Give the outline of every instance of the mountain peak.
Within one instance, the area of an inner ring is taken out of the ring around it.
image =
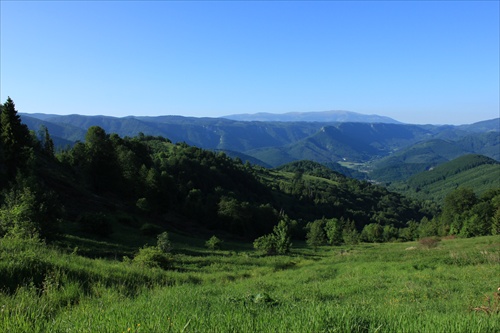
[[[371,123],[385,123],[400,124],[400,122],[388,117],[376,115],[367,115],[350,111],[338,110],[331,110],[329,111],[297,112],[290,112],[282,114],[264,113],[264,112],[252,114],[237,114],[220,117],[223,118],[240,121],[268,121],[291,122],[348,122]]]

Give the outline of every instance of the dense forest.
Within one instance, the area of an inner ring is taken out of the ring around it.
[[[143,233],[158,234],[168,229],[202,235],[218,234],[228,238],[244,240],[261,239],[276,232],[279,225],[285,223],[291,238],[306,240],[313,245],[325,243],[336,244],[362,242],[406,241],[431,236],[457,235],[467,237],[500,233],[500,188],[493,183],[491,188],[478,196],[471,188],[458,187],[447,194],[442,203],[403,196],[382,186],[346,177],[319,163],[308,161],[297,161],[272,170],[229,156],[222,152],[209,151],[182,143],[174,143],[167,138],[142,134],[132,137],[121,137],[98,126],[90,126],[83,142],[56,152],[49,131],[42,126],[38,132],[31,131],[21,121],[11,98],[2,105],[0,121],[0,235],[38,236],[49,241],[56,239],[62,233],[82,233],[97,237],[106,237],[113,233],[113,226],[117,223],[128,225]],[[421,186],[432,180],[411,179],[411,185]]]

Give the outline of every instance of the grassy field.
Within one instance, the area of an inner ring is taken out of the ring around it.
[[[73,253],[52,249],[35,241],[0,239],[0,332],[500,332],[500,308],[497,290],[500,286],[500,238],[495,236],[466,239],[444,239],[436,247],[428,248],[417,242],[409,243],[365,244],[346,247],[320,247],[316,252],[296,243],[289,256],[264,257],[253,251],[249,245],[225,243],[225,248],[217,252],[203,249],[203,242],[175,244],[173,267],[169,270],[145,268],[129,262],[105,259],[89,259]]]

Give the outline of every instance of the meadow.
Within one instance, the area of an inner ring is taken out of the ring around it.
[[[146,268],[126,260],[89,258],[79,255],[77,249],[66,251],[48,246],[38,241],[7,238],[0,239],[0,332],[7,332],[500,332],[500,305],[497,290],[500,286],[500,239],[497,235],[465,239],[442,239],[435,247],[417,242],[373,244],[334,247],[325,245],[314,251],[301,243],[295,244],[290,254],[282,256],[263,256],[252,249],[251,244],[225,243],[223,249],[210,251],[204,247],[202,241],[176,244],[171,269]]]

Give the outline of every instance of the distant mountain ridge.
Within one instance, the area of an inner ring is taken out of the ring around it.
[[[70,115],[66,116],[20,113],[22,120],[31,130],[38,131],[42,125],[47,127],[57,146],[64,147],[85,140],[85,133],[90,126],[101,126],[108,134],[115,133],[121,136],[135,136],[141,133],[148,135],[165,137],[175,143],[180,142],[206,149],[226,152],[231,156],[239,157],[243,162],[247,160],[254,164],[273,167],[300,160],[309,160],[335,166],[334,169],[342,169],[335,164],[357,168],[356,164],[362,165],[357,171],[371,171],[370,178],[382,181],[391,181],[404,179],[416,173],[465,154],[481,154],[500,161],[500,139],[499,118],[473,124],[457,126],[447,125],[413,125],[409,124],[354,122],[276,121],[243,121],[220,118],[201,118],[174,116],[138,117],[134,116],[122,117]]]
[[[372,123],[382,123],[401,124],[401,122],[385,116],[374,115],[367,115],[349,111],[334,110],[330,111],[304,112],[290,112],[281,114],[265,113],[264,112],[252,114],[234,114],[221,117],[222,118],[240,121],[261,121],[300,122],[304,121],[309,122],[349,122]]]

